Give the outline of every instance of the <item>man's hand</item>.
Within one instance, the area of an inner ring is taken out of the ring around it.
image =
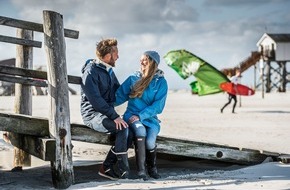
[[[128,124],[120,117],[116,118],[114,121],[116,124],[116,129],[118,130],[122,130],[123,128],[127,128],[128,126]]]

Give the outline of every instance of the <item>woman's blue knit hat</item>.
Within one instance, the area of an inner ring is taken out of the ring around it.
[[[157,66],[160,62],[160,58],[159,54],[155,51],[148,51],[144,52],[144,55],[147,55],[155,61],[156,64],[157,62]]]

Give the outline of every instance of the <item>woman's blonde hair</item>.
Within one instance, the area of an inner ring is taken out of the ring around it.
[[[156,73],[158,67],[156,63],[147,55],[148,56],[146,56],[149,62],[149,68],[147,76],[144,76],[142,73],[142,77],[137,81],[133,87],[129,96],[131,98],[136,98],[136,97],[140,98],[143,94],[144,90],[146,89],[153,78],[155,73]]]

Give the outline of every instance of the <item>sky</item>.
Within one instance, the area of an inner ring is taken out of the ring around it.
[[[251,55],[251,51],[258,51],[257,43],[264,33],[290,33],[290,1],[286,0],[187,0],[96,0],[52,0],[48,1],[40,0],[0,0],[0,15],[7,17],[39,23],[43,23],[43,10],[55,11],[63,15],[63,20],[65,28],[79,31],[79,39],[66,39],[66,60],[69,75],[81,76],[81,68],[87,59],[95,58],[95,46],[102,38],[113,37],[118,39],[119,55],[116,65],[115,72],[121,83],[129,75],[140,68],[140,57],[144,51],[153,50],[159,52],[161,59],[160,69],[164,71],[170,89],[190,89],[189,82],[195,81],[194,77],[183,80],[175,71],[165,64],[163,57],[166,53],[172,50],[185,49],[195,54],[218,69],[234,67]],[[0,42],[0,60],[14,58],[16,54],[16,45]],[[41,48],[33,48],[33,61],[34,67],[46,65],[46,56],[43,43]],[[250,86],[254,84],[254,69],[252,68],[243,73],[241,82]],[[15,28],[0,25],[0,35],[15,37],[17,32]],[[34,32],[34,40],[43,42],[43,33]]]

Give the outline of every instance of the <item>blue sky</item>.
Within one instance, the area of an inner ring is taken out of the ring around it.
[[[115,71],[121,82],[134,71],[139,69],[139,58],[143,51],[150,50],[157,50],[163,58],[168,51],[178,49],[186,49],[202,58],[218,69],[234,67],[250,55],[252,51],[257,51],[256,44],[265,32],[272,33],[290,33],[290,1],[286,0],[197,0],[193,1],[187,0],[109,0],[105,1],[101,0],[52,0],[48,1],[38,0],[6,0],[0,2],[0,15],[33,22],[42,23],[42,11],[47,9],[63,14],[65,28],[77,30],[81,33],[79,39],[66,39],[67,60],[68,74],[80,76],[80,69],[87,58],[95,58],[95,44],[103,37],[116,37],[119,42],[119,48],[120,58],[117,62]],[[183,80],[170,68],[162,60],[160,67],[164,72],[170,89],[190,89],[189,84],[195,77]],[[15,57],[16,49],[14,44],[0,43],[0,60]],[[34,66],[46,65],[46,57],[44,48],[34,48]],[[253,70],[250,69],[243,74],[242,83],[252,86],[253,82]],[[15,36],[16,28],[7,27],[0,25],[0,35]],[[43,34],[35,33],[34,40],[43,41]]]

